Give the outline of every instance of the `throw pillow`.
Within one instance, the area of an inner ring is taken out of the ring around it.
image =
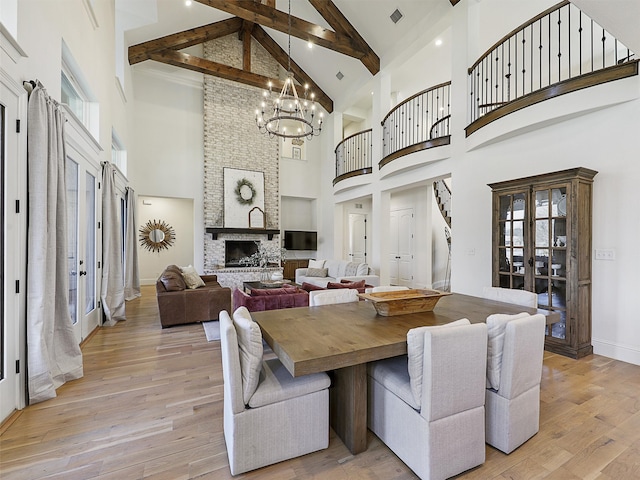
[[[365,285],[365,280],[357,281],[349,281],[341,280],[341,283],[327,282],[327,289],[340,288],[354,289],[358,290],[358,293],[364,293]]]
[[[303,282],[301,286],[302,289],[308,292],[318,290],[324,290],[326,289],[322,287],[317,285],[305,282]]]
[[[488,337],[487,354],[487,387],[498,390],[500,385],[500,381],[502,360],[502,355],[504,344],[505,331],[507,323],[512,320],[529,316],[527,312],[523,312],[515,315],[499,314],[490,315],[486,320]]]
[[[427,329],[447,328],[465,325],[469,325],[470,321],[465,318],[444,325],[427,327],[427,326],[410,329],[407,336],[408,369],[411,389],[417,403],[421,405],[422,388],[424,361],[424,334]]]
[[[327,277],[328,270],[325,268],[309,268],[308,267],[306,276],[313,277]]]
[[[367,286],[364,279],[359,281],[351,281],[342,279],[341,284],[349,286],[346,288],[357,289],[359,293],[365,293],[365,289]]]
[[[367,263],[362,263],[358,265],[357,270],[355,275],[358,276],[365,276],[369,274],[369,267]]]
[[[289,288],[277,288],[255,289],[251,289],[251,296],[264,296],[279,295],[286,294],[295,293],[295,286],[293,289]]]
[[[160,280],[164,286],[167,291],[181,291],[185,289],[186,285],[182,275],[180,271],[176,271],[168,268],[161,274]]]
[[[190,289],[194,289],[205,286],[204,282],[195,269],[191,264],[189,266],[181,268],[182,274],[187,287]]]
[[[248,404],[258,385],[262,366],[263,350],[262,336],[258,324],[253,321],[247,308],[243,306],[236,309],[233,315],[233,322],[237,332],[239,353],[242,379],[243,385],[243,400],[245,404]]]
[[[324,268],[324,265],[325,261],[323,260],[309,260],[308,263],[308,268]]]

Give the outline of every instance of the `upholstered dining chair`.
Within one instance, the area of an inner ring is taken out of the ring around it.
[[[396,291],[409,290],[409,287],[405,286],[387,285],[383,286],[377,286],[365,289],[365,293],[372,293],[383,292]]]
[[[482,296],[487,299],[524,306],[532,308],[537,308],[537,295],[536,293],[518,289],[512,289],[497,287],[484,287]]]
[[[324,372],[293,378],[277,358],[263,360],[263,348],[261,331],[244,306],[234,312],[232,320],[227,311],[220,312],[220,321],[224,400],[223,413],[224,435],[231,474],[235,475],[326,448],[329,442],[329,391],[330,379]]]
[[[485,395],[487,328],[485,323],[470,324],[467,318],[444,326],[414,328],[409,331],[407,337],[408,355],[374,362],[368,366],[368,426],[396,455],[422,479],[438,480],[451,477],[483,463],[485,459]]]
[[[486,399],[486,443],[508,454],[521,445],[538,432],[540,411],[540,388],[542,371],[546,321],[544,315],[539,314],[531,316],[525,313],[516,315],[492,315],[487,318],[488,338],[487,380]]]
[[[359,300],[357,289],[339,288],[341,289],[317,290],[309,292],[309,305],[314,306],[345,303],[356,302]]]

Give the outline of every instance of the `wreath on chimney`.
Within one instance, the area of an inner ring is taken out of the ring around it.
[[[237,184],[234,192],[236,195],[237,201],[242,205],[252,205],[254,201],[256,194],[255,188],[251,182],[247,178],[243,178],[237,181]]]

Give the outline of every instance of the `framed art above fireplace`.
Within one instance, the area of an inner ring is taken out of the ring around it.
[[[250,223],[250,212],[256,212],[256,206],[263,214],[263,223],[264,221],[264,173],[262,172],[230,168],[224,168],[224,226],[227,228],[249,228],[253,226]],[[264,228],[264,224],[260,228]],[[255,224],[252,228],[256,228]]]

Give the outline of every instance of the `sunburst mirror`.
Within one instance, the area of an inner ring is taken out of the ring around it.
[[[170,225],[163,221],[154,219],[149,221],[139,229],[140,236],[139,239],[141,246],[152,252],[159,252],[163,249],[167,249],[174,244],[175,236],[175,231]]]

